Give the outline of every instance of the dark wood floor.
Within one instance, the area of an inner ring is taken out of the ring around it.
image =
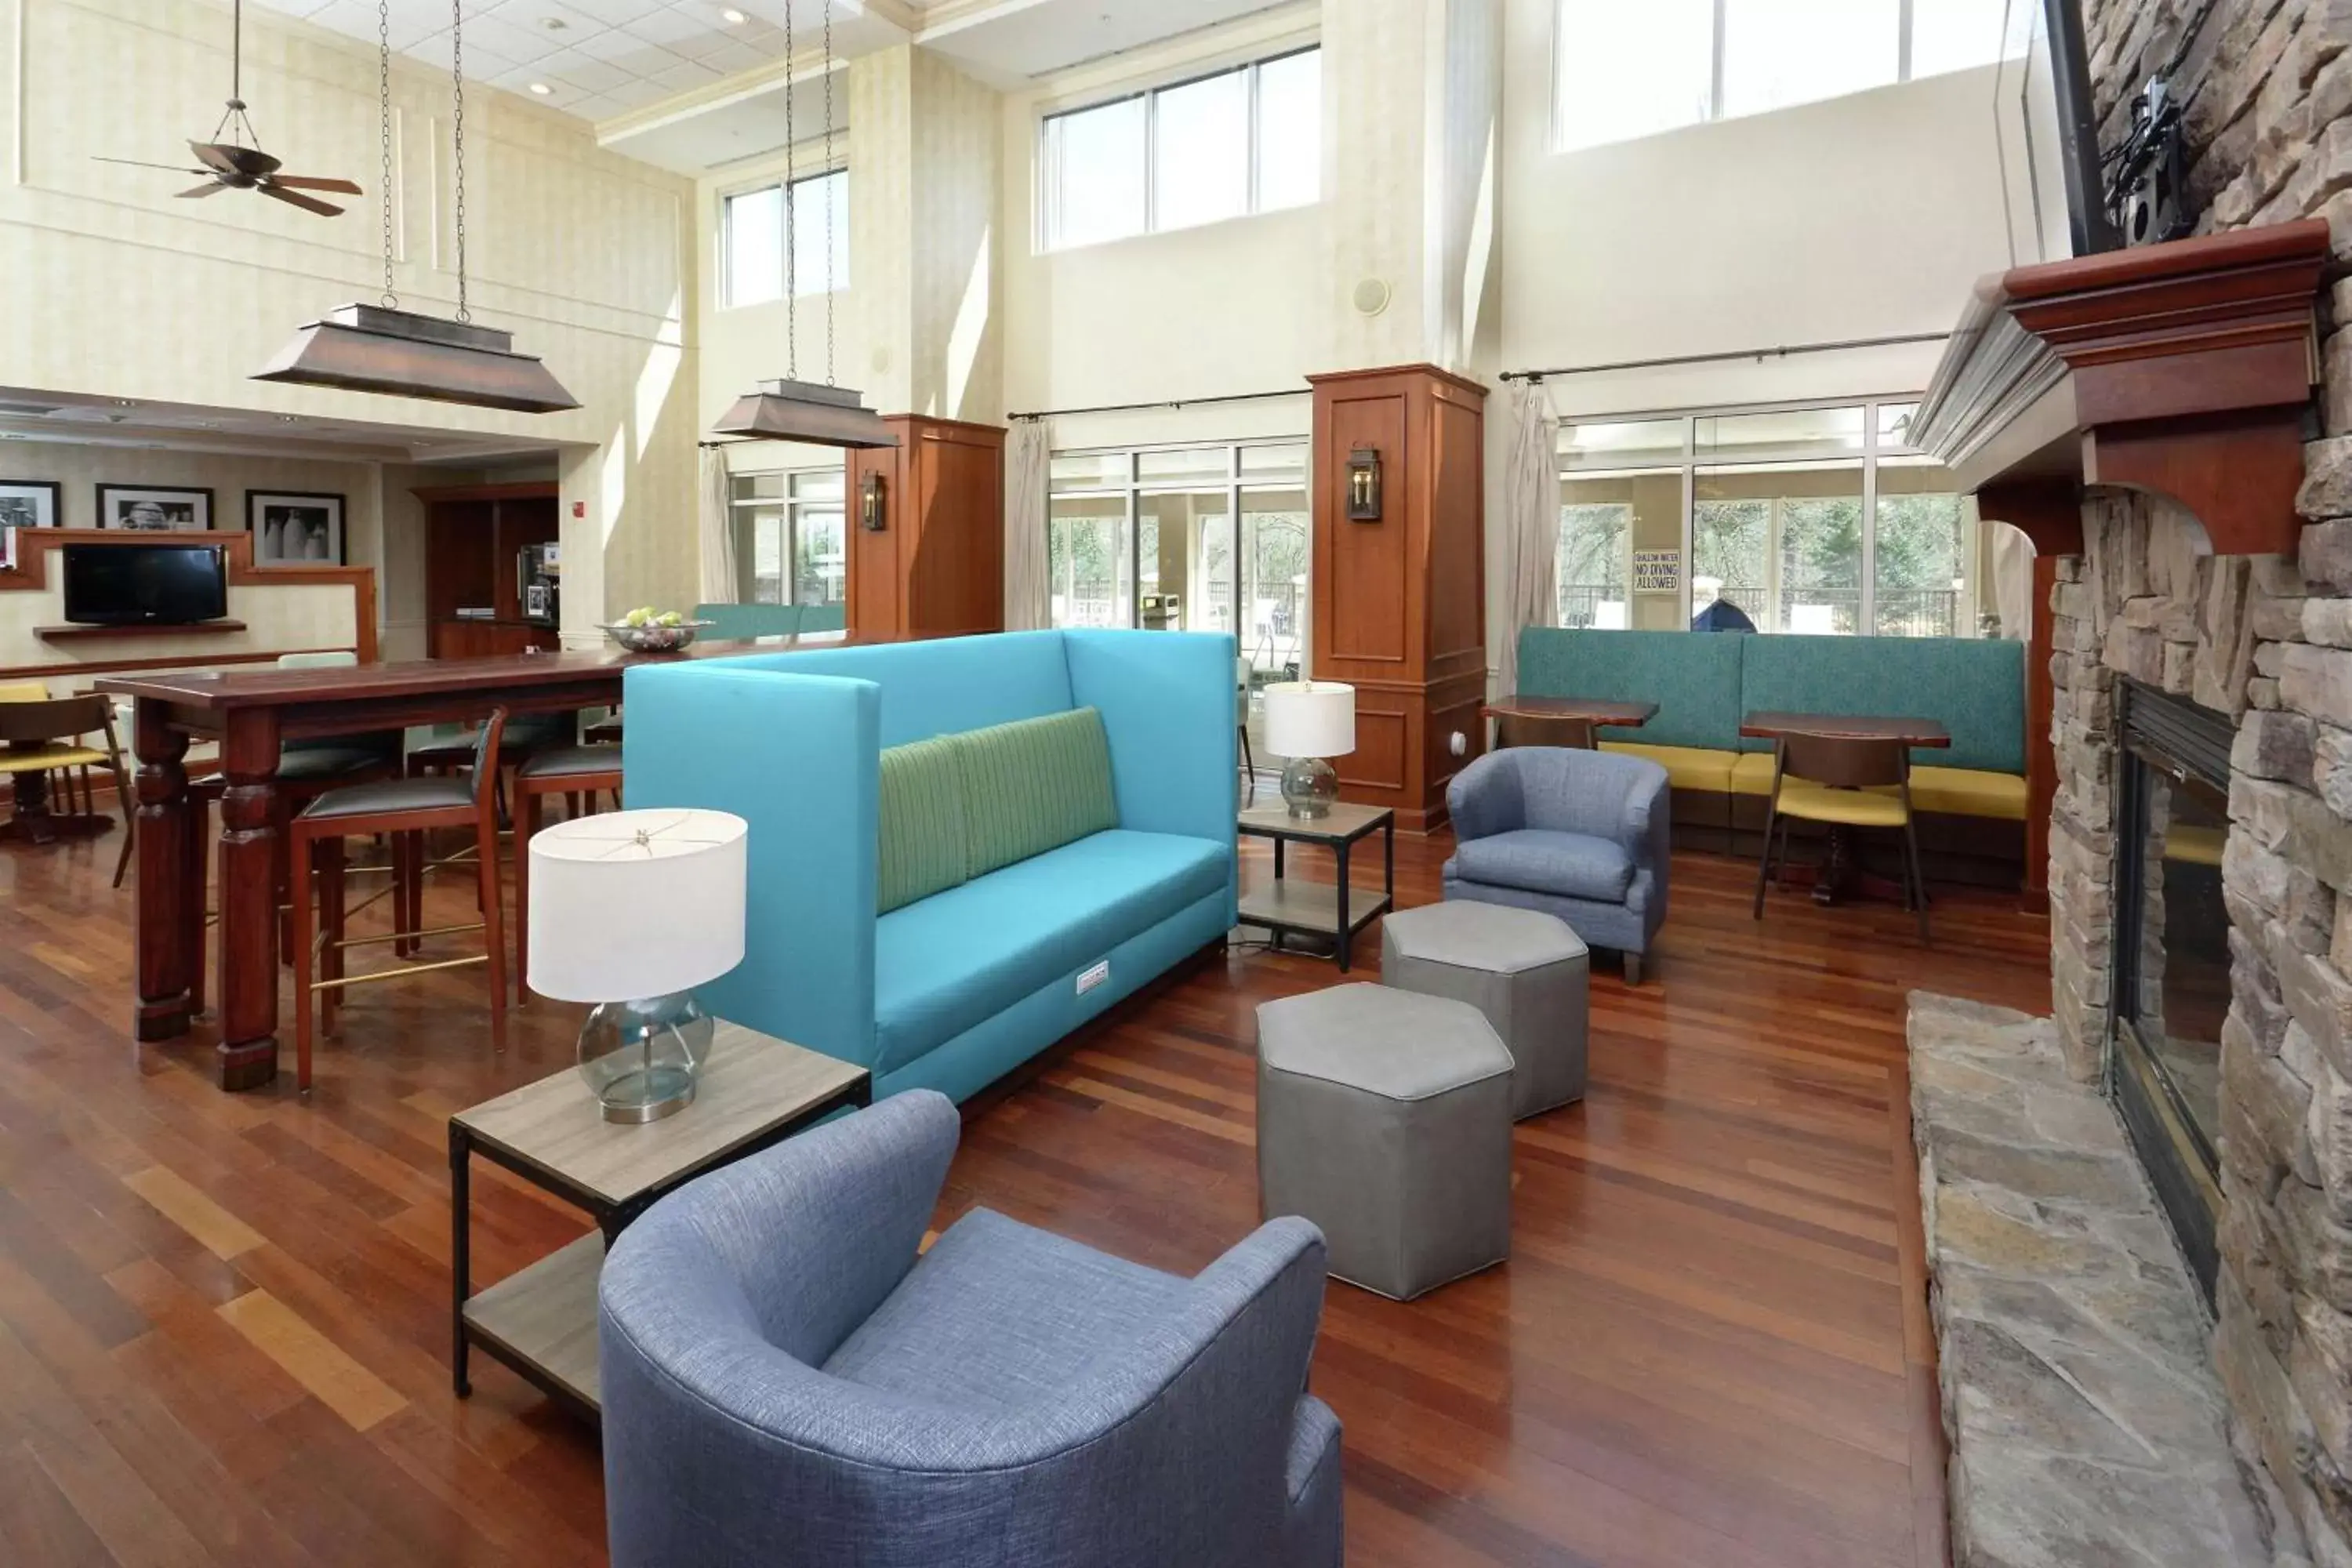
[[[1791,892],[1750,922],[1748,866],[1695,854],[1675,862],[1672,914],[1650,983],[1628,991],[1611,966],[1592,983],[1592,1088],[1587,1101],[1518,1128],[1513,1261],[1409,1306],[1332,1286],[1313,1380],[1343,1418],[1351,1564],[1607,1564],[1613,1568],[1927,1568],[1942,1562],[1942,1493],[1902,1059],[1903,995],[1913,986],[2046,1009],[2046,925],[1991,894],[1944,894],[1930,950],[1888,906],[1819,910]],[[357,991],[308,1104],[291,1090],[223,1096],[205,1079],[209,1040],[144,1049],[128,1040],[131,890],[110,891],[113,841],[0,854],[0,1559],[14,1563],[583,1563],[602,1561],[600,1462],[593,1441],[500,1367],[478,1359],[474,1399],[455,1401],[447,1381],[447,1112],[567,1063],[575,1011],[538,1003],[493,1059],[475,970]],[[1331,964],[1237,949],[1136,1005],[1035,1082],[973,1116],[939,1220],[981,1203],[1153,1265],[1194,1270],[1254,1225],[1252,1005],[1338,979]],[[570,1210],[487,1173],[477,1177],[477,1275],[495,1279],[582,1230]],[[1444,839],[1400,843],[1403,901],[1433,899]]]

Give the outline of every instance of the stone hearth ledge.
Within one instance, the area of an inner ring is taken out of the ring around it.
[[[1913,1109],[1945,1431],[1950,1447],[1949,1488],[1954,1568],[2305,1568],[2301,1539],[2263,1476],[2234,1455],[2226,1405],[2208,1357],[2210,1320],[2107,1100],[2071,1077],[2052,1020],[1927,993],[1911,994],[1908,1021]]]

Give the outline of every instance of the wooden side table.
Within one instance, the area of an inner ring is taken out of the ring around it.
[[[453,1242],[453,1384],[459,1397],[469,1395],[468,1352],[477,1345],[568,1408],[593,1422],[600,1412],[596,1287],[607,1246],[659,1197],[701,1173],[762,1150],[845,1107],[871,1103],[871,1079],[867,1069],[721,1021],[691,1105],[655,1123],[625,1126],[603,1120],[594,1094],[571,1068],[453,1115],[449,1124]],[[588,1212],[599,1228],[476,1295],[470,1286],[470,1167],[477,1153]]]
[[[1269,883],[1244,891],[1239,900],[1239,921],[1268,929],[1275,950],[1281,951],[1285,934],[1308,935],[1333,941],[1339,967],[1344,973],[1350,969],[1350,942],[1357,932],[1392,906],[1394,895],[1394,813],[1391,808],[1333,803],[1325,817],[1297,818],[1281,804],[1246,808],[1237,815],[1238,832],[1274,841],[1274,879]],[[1354,894],[1349,880],[1352,845],[1377,830],[1384,831],[1384,891],[1367,900]],[[1336,885],[1328,888],[1285,878],[1285,847],[1293,842],[1329,847],[1337,861]]]

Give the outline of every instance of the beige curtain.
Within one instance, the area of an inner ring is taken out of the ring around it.
[[[2000,636],[2005,639],[2030,641],[2032,634],[2032,584],[2034,552],[2029,539],[2014,526],[2000,522],[1987,522],[1991,531],[1991,556],[1994,605],[2000,626]],[[1972,627],[1961,635],[1973,635]]]
[[[1005,458],[1004,624],[1007,630],[1043,629],[1050,624],[1047,491],[1050,436],[1044,419],[1021,419],[1013,423],[1008,437]]]
[[[1557,450],[1558,424],[1546,390],[1539,382],[1522,380],[1506,383],[1510,442],[1506,461],[1500,523],[1506,540],[1503,639],[1499,659],[1499,692],[1516,690],[1517,635],[1525,626],[1551,626],[1557,619],[1556,577],[1560,508]]]
[[[734,531],[731,521],[728,469],[721,449],[708,445],[700,449],[699,525],[699,603],[730,604],[739,601],[740,590]]]

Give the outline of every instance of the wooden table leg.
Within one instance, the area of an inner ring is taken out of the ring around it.
[[[227,783],[221,805],[219,1043],[217,1048],[221,1088],[233,1090],[261,1087],[276,1077],[278,973],[274,779],[280,748],[277,710],[257,706],[230,712],[223,739],[221,765]]]
[[[136,932],[137,999],[134,1005],[133,1032],[139,1041],[163,1040],[186,1034],[193,1010],[187,913],[186,839],[190,831],[187,776],[183,763],[188,746],[188,736],[171,728],[164,705],[142,697],[135,706],[133,745],[139,766],[136,784],[138,872]]]
[[[51,844],[58,837],[57,825],[50,811],[47,774],[37,769],[12,774],[13,805],[8,836],[37,846]],[[70,798],[67,809],[71,812]]]

